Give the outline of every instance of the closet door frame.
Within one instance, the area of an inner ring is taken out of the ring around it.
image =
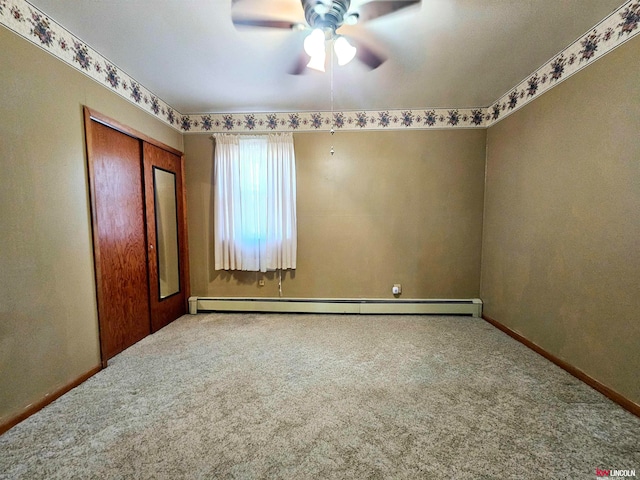
[[[102,338],[101,311],[103,303],[104,305],[102,280],[100,275],[101,263],[99,240],[96,235],[98,221],[95,209],[96,202],[93,165],[91,159],[92,139],[91,130],[92,122],[97,122],[138,140],[158,147],[180,157],[181,178],[185,179],[184,168],[184,154],[178,150],[171,147],[119,122],[84,105],[85,140],[88,172],[90,211],[91,215],[96,295],[98,310],[98,323],[100,338],[101,361],[103,368],[107,366],[107,359],[103,350]],[[189,266],[186,201],[186,188],[182,185],[182,212],[183,236],[180,248],[181,273],[183,277],[185,296],[185,312],[188,312],[188,299],[190,295]],[[144,172],[141,164],[141,180],[144,190]],[[147,266],[149,261],[147,257]]]

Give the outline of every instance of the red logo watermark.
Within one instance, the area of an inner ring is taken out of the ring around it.
[[[596,477],[636,477],[636,473],[635,470],[623,469],[605,469],[595,468]]]

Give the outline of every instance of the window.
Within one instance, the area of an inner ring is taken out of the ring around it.
[[[261,271],[296,268],[297,237],[296,216],[296,183],[295,158],[292,133],[263,136],[245,136],[225,134],[213,135],[216,141],[214,159],[214,264],[216,270],[234,270]]]

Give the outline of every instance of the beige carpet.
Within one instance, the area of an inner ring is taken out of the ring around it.
[[[596,469],[634,469],[640,477],[640,420],[480,319],[468,317],[204,314],[184,317],[114,358],[108,368],[0,437],[0,479],[123,479],[238,478],[326,479],[405,478],[462,479],[594,479]]]

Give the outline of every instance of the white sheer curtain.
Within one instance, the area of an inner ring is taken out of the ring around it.
[[[284,133],[265,136],[243,136],[227,134],[215,134],[214,174],[214,265],[216,270],[238,270],[261,271],[296,268],[297,240],[296,209],[296,182],[295,157],[292,133]]]

